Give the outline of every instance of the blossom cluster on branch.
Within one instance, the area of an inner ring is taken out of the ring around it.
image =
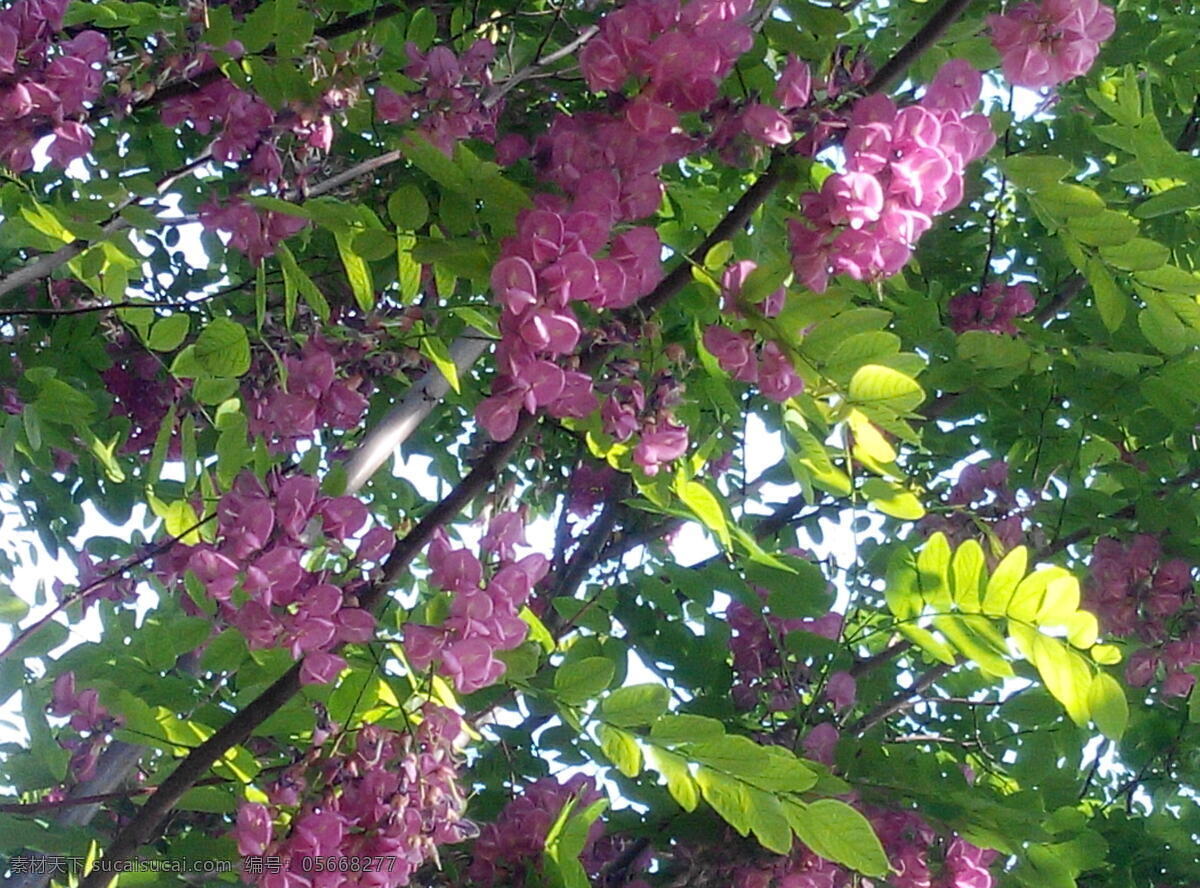
[[[1004,14],[989,15],[988,20],[993,44],[1001,56],[1003,73],[1010,84],[1032,88],[1053,87],[1085,74],[1092,66],[1099,52],[1100,45],[1111,37],[1116,29],[1116,19],[1112,9],[1096,0],[1047,0],[1037,3],[1026,1],[1016,5]]]
[[[240,476],[218,505],[217,543],[177,544],[155,565],[160,578],[169,585],[191,571],[217,606],[219,616],[242,633],[251,648],[285,647],[296,660],[303,659],[301,678],[303,683],[329,683],[345,668],[345,660],[331,651],[343,642],[362,642],[374,637],[375,621],[371,614],[355,605],[355,594],[365,589],[364,580],[334,574],[309,560],[319,543],[345,553],[369,518],[366,508],[356,496],[329,497],[320,494],[317,482],[308,476],[272,477],[266,487],[249,472]],[[362,571],[382,560],[396,543],[393,533],[377,526],[362,536],[350,557]],[[184,606],[195,611],[196,605],[184,598]]]
[[[963,200],[965,167],[991,149],[996,140],[986,115],[968,113],[980,97],[983,76],[966,61],[955,59],[942,67],[917,104],[900,107],[887,95],[875,94],[857,100],[849,113],[842,145],[845,172],[834,173],[824,180],[819,191],[801,197],[802,218],[789,220],[793,265],[798,279],[815,292],[824,292],[831,275],[844,274],[858,280],[874,280],[897,273],[909,260],[916,242],[933,225],[933,218],[956,207]]]
[[[537,583],[548,573],[549,560],[537,552],[517,557],[517,547],[526,545],[523,518],[519,512],[504,512],[493,517],[481,544],[483,551],[497,558],[485,584],[483,562],[464,548],[453,548],[444,532],[439,529],[429,547],[430,585],[451,594],[448,617],[439,627],[410,623],[404,628],[404,647],[412,668],[423,671],[436,662],[438,671],[453,681],[456,688],[467,694],[494,683],[504,674],[505,665],[494,656],[499,651],[510,650],[523,643],[529,628],[519,615]]]
[[[456,844],[477,834],[475,826],[465,818],[466,795],[460,783],[462,720],[455,711],[428,703],[417,715],[420,723],[404,732],[373,725],[364,726],[341,749],[335,739],[331,750],[316,749],[268,789],[271,805],[251,802],[240,804],[234,835],[241,855],[279,857],[282,871],[250,875],[251,883],[266,888],[340,888],[357,884],[391,888],[408,885],[419,867],[437,858],[439,846]],[[282,808],[293,808],[287,828],[276,832],[276,816]]]
[[[1190,563],[1182,559],[1164,557],[1160,542],[1153,536],[1139,533],[1126,544],[1109,537],[1098,540],[1093,548],[1089,578],[1084,587],[1085,606],[1096,614],[1105,632],[1139,642],[1142,646],[1131,654],[1126,665],[1126,680],[1135,687],[1144,687],[1154,682],[1162,671],[1161,693],[1169,697],[1186,697],[1196,684],[1196,676],[1188,670],[1200,661],[1200,617]]]
[[[106,77],[102,66],[109,56],[109,40],[97,30],[83,30],[68,39],[60,39],[67,0],[21,0],[0,11],[0,162],[15,172],[26,172],[34,167],[33,147],[45,136],[53,136],[45,149],[52,163],[64,167],[73,160],[86,156],[93,144],[93,134],[85,123],[88,108],[97,100]]]

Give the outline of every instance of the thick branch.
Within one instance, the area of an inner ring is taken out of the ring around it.
[[[926,49],[939,39],[949,26],[955,22],[970,4],[971,0],[948,0],[931,17],[925,24],[876,74],[868,86],[868,93],[878,92],[891,86]]]

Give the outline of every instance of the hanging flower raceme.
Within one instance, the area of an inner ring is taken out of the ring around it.
[[[20,0],[0,12],[0,163],[17,173],[34,168],[33,147],[42,137],[53,136],[46,149],[50,161],[61,168],[91,151],[93,134],[85,124],[88,109],[97,99],[104,81],[103,65],[110,54],[107,38],[98,31],[84,30],[69,39],[60,39],[67,0]]]
[[[574,800],[574,812],[582,811],[603,797],[592,778],[577,774],[564,782],[548,777],[540,779],[526,787],[504,807],[496,821],[481,828],[479,836],[472,847],[469,874],[472,884],[484,888],[523,888],[543,857],[547,835],[565,805]],[[590,825],[579,859],[587,872],[597,874],[600,869],[595,847],[604,831],[604,823],[598,819]]]
[[[431,569],[429,585],[450,593],[449,615],[440,626],[409,624],[404,628],[404,647],[412,668],[422,671],[435,665],[438,672],[452,681],[459,692],[470,693],[497,682],[506,668],[495,656],[496,652],[515,648],[525,640],[529,626],[519,615],[536,585],[548,572],[549,560],[537,552],[517,559],[517,546],[525,546],[523,518],[517,513],[501,513],[493,518],[480,546],[497,560],[485,583],[485,569],[479,558],[463,548],[454,549],[442,529],[437,530],[426,555]]]
[[[1200,660],[1200,616],[1192,576],[1192,567],[1185,560],[1164,558],[1159,541],[1150,535],[1136,535],[1126,546],[1111,537],[1098,540],[1093,549],[1089,577],[1084,586],[1084,605],[1098,616],[1104,632],[1138,641],[1145,645],[1128,657],[1126,677],[1131,686],[1144,687],[1155,681],[1162,671],[1162,693],[1170,697],[1186,697],[1197,680],[1188,670]]]
[[[302,475],[280,478],[272,475],[265,486],[249,473],[241,475],[218,505],[217,543],[177,544],[159,564],[159,575],[170,584],[187,570],[202,582],[208,595],[217,605],[219,616],[244,634],[250,649],[285,647],[302,664],[301,681],[307,684],[331,682],[346,665],[332,650],[343,642],[365,642],[374,636],[374,618],[355,604],[353,590],[363,585],[363,580],[340,577],[311,563],[311,553],[319,544],[350,559],[360,574],[381,561],[395,544],[395,536],[386,528],[375,528],[355,540],[369,518],[365,507],[357,498],[321,496],[316,480]],[[195,608],[186,598],[185,607]]]
[[[887,878],[887,884],[896,888],[991,888],[995,880],[988,868],[997,859],[997,852],[980,848],[954,834],[942,836],[914,812],[868,808],[864,811],[882,843],[892,871]],[[731,874],[731,884],[736,888],[845,888],[864,883],[861,877],[841,866],[818,856],[799,843],[789,855],[772,857],[735,867]]]
[[[783,641],[789,632],[804,631],[832,640],[839,638],[842,626],[842,615],[833,612],[819,618],[781,618],[735,600],[727,607],[726,618],[732,633],[730,643],[733,656],[734,680],[732,694],[735,705],[740,709],[752,709],[762,701],[770,711],[789,711],[799,703],[801,691],[810,683],[811,671],[806,664],[793,661],[786,653]],[[853,701],[855,694],[852,677],[849,683],[839,677],[828,697],[839,709]],[[754,587],[755,593],[765,607],[769,595],[765,589]]]
[[[654,214],[663,196],[660,169],[704,145],[681,130],[679,114],[705,109],[716,99],[720,82],[753,40],[744,20],[752,4],[695,0],[683,6],[663,0],[641,0],[608,13],[580,56],[581,67],[591,89],[612,93],[617,112],[558,116],[530,149],[541,179],[559,188],[566,197],[544,194],[518,220],[518,235],[506,240],[492,275],[492,290],[502,309],[497,357],[499,371],[490,396],[477,408],[477,419],[493,438],[503,441],[513,434],[522,411],[583,418],[599,407],[592,378],[578,369],[577,349],[586,334],[575,305],[601,312],[628,307],[653,291],[662,278],[662,245],[655,230],[649,226],[619,227]],[[650,474],[687,451],[687,432],[668,409],[642,416],[642,406],[609,403],[605,423],[619,427],[618,441],[641,434],[632,458]],[[524,152],[521,141],[503,140],[504,158],[513,161]],[[619,93],[632,80],[639,85],[635,96]]]
[[[959,294],[952,298],[948,305],[952,328],[959,334],[969,330],[978,330],[1015,335],[1019,332],[1013,323],[1015,318],[1027,314],[1033,310],[1035,302],[1032,292],[1026,284],[1005,285],[996,281],[991,281],[980,292],[970,291]]]
[[[455,144],[469,138],[478,138],[488,142],[495,141],[495,124],[502,106],[498,103],[490,107],[483,103],[483,91],[492,84],[489,67],[494,60],[495,47],[489,40],[480,39],[458,57],[445,46],[436,46],[426,54],[410,41],[405,48],[408,64],[403,73],[416,85],[412,91],[400,94],[385,86],[378,87],[374,95],[376,115],[383,123],[410,123],[443,152],[451,156]]]
[[[715,357],[722,369],[739,381],[758,384],[760,390],[766,397],[782,402],[801,393],[804,388],[803,380],[798,376],[784,349],[776,341],[766,341],[759,350],[753,331],[747,330],[738,332],[725,325],[709,325],[703,336],[703,344]],[[738,301],[744,283],[757,266],[753,261],[741,261],[728,268],[721,279],[722,306],[734,319],[743,316]],[[753,308],[765,318],[776,317],[784,306],[785,291],[781,286]]]
[[[69,727],[74,735],[60,735],[57,742],[72,753],[69,765],[70,775],[77,781],[90,780],[95,774],[99,754],[106,745],[110,732],[124,721],[118,716],[114,717],[100,704],[97,690],[89,688],[77,692],[74,672],[65,672],[56,679],[53,686],[53,694],[49,709],[51,715],[69,718]]]
[[[267,790],[273,804],[243,803],[239,808],[234,836],[241,855],[279,857],[282,871],[249,876],[251,883],[267,888],[295,888],[319,885],[323,888],[363,885],[391,888],[408,885],[421,865],[437,860],[439,846],[459,843],[477,834],[474,825],[465,819],[466,796],[459,782],[459,745],[464,733],[463,722],[455,711],[430,704],[418,713],[420,723],[412,731],[398,732],[367,724],[355,733],[350,752],[334,741],[334,751],[289,769],[284,779]],[[295,807],[286,832],[278,835],[275,824],[280,807]]]
[[[129,435],[122,447],[123,452],[133,454],[149,454],[152,450],[161,425],[172,407],[178,405],[190,386],[190,381],[171,377],[166,371],[162,359],[136,343],[128,333],[123,332],[117,340],[109,345],[108,352],[114,363],[100,374],[106,388],[113,399],[110,415],[126,417],[130,424]],[[167,452],[168,457],[178,458],[181,452],[181,442],[176,428],[172,429]]]
[[[91,145],[91,133],[80,123],[86,107],[97,97],[104,78],[100,66],[108,55],[108,40],[97,31],[85,31],[70,40],[56,42],[55,35],[61,31],[65,1],[39,2],[23,0],[0,12],[0,74],[6,75],[7,86],[0,87],[0,119],[7,123],[0,147],[0,155],[13,170],[22,171],[33,167],[30,150],[37,139],[51,132],[56,137],[47,150],[51,160],[61,165],[87,153]]]
[[[1022,544],[1024,537],[1024,518],[1015,493],[1008,485],[1008,464],[1001,459],[987,464],[970,464],[963,468],[947,498],[947,505],[958,507],[955,511],[930,515],[921,520],[920,527],[925,534],[944,533],[952,546],[956,547],[967,540],[974,539],[980,542],[993,562],[997,548],[1004,551]]]
[[[243,389],[250,434],[262,435],[271,449],[277,451],[289,451],[297,441],[310,438],[320,429],[350,430],[358,427],[369,405],[363,391],[370,386],[369,376],[360,369],[354,373],[355,365],[362,363],[366,347],[358,342],[333,340],[314,334],[296,354],[283,358],[286,379],[282,381],[275,376],[274,360],[265,368],[270,376],[259,384],[246,384]]]
[[[813,291],[824,292],[832,275],[845,274],[857,280],[873,280],[895,274],[907,263],[918,240],[932,226],[934,217],[947,212],[962,202],[964,167],[990,150],[995,141],[987,116],[967,113],[979,99],[983,76],[963,60],[953,60],[942,67],[918,104],[901,108],[889,97],[878,94],[859,99],[851,110],[843,143],[845,158],[844,171],[829,176],[818,191],[802,197],[802,218],[789,221],[793,266],[798,278]]]
[[[1116,23],[1112,9],[1096,0],[1044,0],[1040,3],[1022,2],[1004,14],[987,16],[993,44],[1001,56],[1003,73],[1010,84],[1032,88],[1052,87],[1083,75],[1091,68],[1099,52],[1100,45],[1114,35]]]
[[[303,186],[331,147],[334,134],[332,116],[346,106],[348,93],[341,89],[329,89],[312,104],[295,104],[276,110],[259,97],[222,77],[185,95],[173,97],[162,104],[161,121],[172,130],[189,124],[200,135],[216,134],[209,148],[215,161],[240,164],[248,175],[248,183],[274,193]],[[200,221],[206,230],[224,232],[229,236],[229,244],[255,262],[273,254],[278,243],[306,227],[308,221],[300,216],[262,209],[237,197],[225,199],[210,198],[200,209]],[[210,47],[189,58],[173,60],[168,68],[184,79],[211,70],[217,65]],[[240,43],[232,41],[221,50],[236,59],[244,52]]]

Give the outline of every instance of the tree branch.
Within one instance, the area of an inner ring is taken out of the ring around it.
[[[1044,559],[1061,551],[1087,538],[1097,532],[1095,525],[1089,525],[1057,539],[1038,550],[1033,557],[1035,561]],[[1173,490],[1200,482],[1200,467],[1164,483],[1154,495],[1161,498]],[[1102,518],[1102,522],[1109,522],[1126,520],[1136,516],[1137,503],[1133,502]]]
[[[881,704],[861,718],[849,731],[857,736],[862,736],[890,717],[903,711],[918,702],[917,698],[939,680],[951,672],[958,664],[940,663],[923,673],[916,679],[911,687]]]

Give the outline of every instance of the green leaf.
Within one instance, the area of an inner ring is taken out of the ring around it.
[[[0,586],[0,623],[15,624],[25,617],[29,611],[29,606],[22,598],[18,596],[7,586]]]
[[[939,661],[947,665],[955,665],[957,661],[953,650],[945,643],[938,639],[926,629],[910,623],[898,623],[895,627],[897,631],[924,651]]]
[[[1081,726],[1087,723],[1089,715],[1088,699],[1092,677],[1089,667],[1082,658],[1056,638],[1036,633],[1032,640],[1032,659],[1047,689],[1062,704],[1073,721]]]
[[[1129,707],[1122,684],[1106,672],[1100,672],[1094,676],[1088,691],[1087,706],[1096,725],[1105,736],[1115,741],[1120,740],[1126,728],[1129,718]]]
[[[669,691],[664,685],[649,683],[620,687],[604,700],[601,706],[601,714],[604,719],[614,725],[624,727],[648,724],[656,719],[666,711],[670,697]]]
[[[388,199],[387,208],[389,216],[399,229],[410,232],[417,231],[429,220],[429,205],[422,191],[413,184],[406,184],[397,189]]]
[[[197,363],[204,371],[215,376],[230,377],[240,377],[249,370],[251,359],[250,347],[245,328],[241,325],[227,318],[219,317],[209,322],[201,332],[194,345],[194,356]]]
[[[667,783],[668,791],[684,811],[692,812],[697,807],[699,800],[699,789],[695,780],[691,775],[687,761],[682,757],[657,746],[651,746],[648,750],[646,756],[649,766],[659,772]]]
[[[848,804],[834,799],[823,799],[807,804],[791,800],[783,802],[785,814],[797,837],[817,855],[874,878],[882,878],[890,872],[890,865],[880,842],[866,818]]]
[[[181,313],[177,313],[161,319],[154,324],[149,335],[147,344],[152,350],[165,352],[174,350],[180,346],[186,337],[190,327],[190,316]]]
[[[1147,271],[1162,267],[1170,257],[1170,250],[1160,243],[1144,238],[1137,237],[1119,245],[1101,247],[1100,254],[1104,261],[1113,266],[1130,271]]]
[[[872,506],[887,515],[903,520],[918,520],[925,515],[924,507],[915,494],[898,484],[883,479],[873,478],[864,482],[861,491]]]
[[[941,615],[933,618],[933,624],[962,655],[977,664],[985,674],[999,678],[1013,677],[1015,673],[1009,661],[1003,638],[990,625],[986,617],[975,616]]]
[[[582,810],[576,810],[580,800],[575,797],[568,800],[557,819],[548,832],[544,841],[544,854],[549,876],[556,888],[589,888],[590,884],[587,874],[579,859],[586,846],[592,825],[608,806],[608,799],[598,800]]]
[[[601,748],[605,756],[627,777],[634,778],[641,772],[642,762],[642,753],[635,737],[628,732],[603,723],[598,730]]]
[[[983,612],[988,615],[997,617],[1007,615],[1009,604],[1017,587],[1027,570],[1028,550],[1022,545],[1013,549],[1001,560],[987,582],[982,607]]]
[[[700,519],[703,524],[717,536],[726,550],[732,549],[732,541],[726,517],[719,499],[702,483],[692,480],[687,480],[679,476],[675,483],[675,491],[685,505]]]
[[[1200,207],[1200,185],[1192,184],[1186,184],[1177,186],[1155,195],[1137,206],[1134,210],[1134,214],[1139,218],[1146,219],[1167,215],[1173,215],[1189,209]]]
[[[428,49],[436,36],[437,21],[428,7],[420,7],[414,12],[407,29],[406,39],[417,45],[418,49],[423,51]]]
[[[960,610],[971,612],[979,612],[981,604],[981,588],[986,569],[985,556],[981,545],[974,539],[963,542],[955,551],[952,566],[952,593],[954,602]]]
[[[615,665],[605,657],[588,657],[583,659],[566,663],[556,671],[554,678],[555,690],[560,699],[571,705],[579,705],[598,695],[608,687],[615,675]]]
[[[742,836],[748,836],[752,819],[752,803],[749,793],[749,788],[742,782],[710,768],[701,767],[696,770],[695,781],[699,786],[706,802]]]
[[[370,269],[363,257],[356,252],[354,238],[349,229],[336,229],[334,232],[335,240],[345,271],[357,304],[364,312],[371,311],[375,302],[375,291]]]
[[[898,413],[909,413],[921,403],[925,396],[921,387],[910,377],[889,367],[872,364],[861,367],[850,380],[848,394],[851,401],[865,407],[883,407]]]
[[[1033,190],[1050,187],[1056,184],[1073,170],[1071,163],[1065,159],[1054,155],[1039,155],[1023,153],[1006,157],[999,163],[1007,178],[1022,188]]]
[[[1095,215],[1105,209],[1105,202],[1095,191],[1081,185],[1072,183],[1052,183],[1039,188],[1035,197],[1053,216],[1069,218],[1079,216]]]
[[[286,286],[304,297],[306,304],[323,322],[327,322],[330,316],[330,308],[326,299],[311,279],[298,265],[293,254],[284,242],[280,242],[276,247],[276,254],[279,259]],[[285,293],[285,298],[289,299],[294,311],[295,296],[287,297]]]
[[[751,788],[746,791],[750,799],[749,816],[749,828],[763,847],[780,855],[785,855],[790,852],[792,843],[791,828],[779,799],[774,795],[761,789]]]
[[[765,748],[744,736],[738,735],[726,735],[712,741],[694,742],[688,746],[687,753],[691,758],[702,764],[742,778],[753,778],[762,775],[770,764],[770,757]]]
[[[1105,327],[1113,332],[1120,327],[1124,320],[1131,301],[1128,295],[1118,287],[1111,275],[1100,261],[1091,258],[1086,266],[1088,280],[1092,288],[1098,310]]]
[[[925,543],[918,555],[916,564],[922,597],[935,611],[942,612],[949,611],[951,607],[951,594],[949,582],[951,551],[944,532],[935,532]]]
[[[655,742],[671,745],[712,741],[720,739],[726,733],[723,724],[716,719],[686,713],[666,714],[654,722],[651,728],[651,737]]]
[[[1041,606],[1033,620],[1041,626],[1065,626],[1078,610],[1081,599],[1079,582],[1073,575],[1054,577],[1048,581]]]
[[[1137,223],[1121,213],[1107,209],[1095,216],[1077,217],[1069,220],[1068,227],[1071,235],[1081,242],[1092,246],[1109,247],[1124,244],[1136,237],[1139,230]]]
[[[434,365],[445,378],[455,393],[460,393],[460,381],[457,367],[450,354],[448,346],[442,339],[428,332],[421,340],[420,350]]]
[[[1076,647],[1082,649],[1089,649],[1094,645],[1099,634],[1099,624],[1095,615],[1085,610],[1078,610],[1065,623],[1069,642]]]
[[[885,584],[885,599],[890,611],[900,620],[909,620],[917,616],[923,608],[924,601],[920,586],[916,559],[912,552],[904,546],[894,552],[889,562]]]
[[[413,257],[412,250],[416,243],[416,237],[410,234],[398,234],[396,238],[397,250],[397,280],[402,298],[406,301],[414,300],[420,291],[422,270],[420,265]]]

